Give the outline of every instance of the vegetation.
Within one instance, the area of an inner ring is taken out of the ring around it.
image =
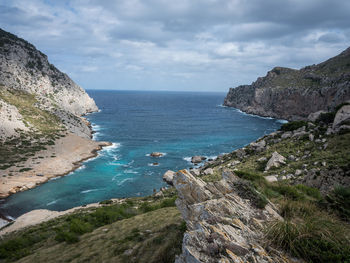
[[[233,161],[240,160],[234,166],[234,173],[248,183],[235,187],[238,195],[245,199],[249,199],[253,205],[259,208],[263,208],[269,200],[275,204],[284,220],[272,222],[266,226],[265,232],[267,244],[284,250],[294,256],[303,259],[307,262],[350,262],[350,188],[339,186],[330,192],[321,194],[319,190],[290,180],[280,180],[276,182],[268,182],[264,176],[273,175],[279,177],[292,174],[298,169],[303,173],[305,169],[314,171],[316,177],[333,170],[347,174],[350,169],[350,133],[346,133],[334,135],[326,135],[327,124],[334,119],[334,114],[321,117],[314,132],[314,141],[309,140],[309,136],[281,138],[281,133],[277,133],[269,142],[269,146],[263,151],[255,151],[249,145],[244,149],[247,157],[239,158],[235,152],[226,155],[217,162],[210,165],[214,172],[211,177],[202,176],[203,180],[208,182],[222,179],[219,175],[224,167],[228,169]],[[267,161],[275,151],[288,158],[285,165],[265,171]],[[281,127],[281,131],[293,131],[304,126],[308,129],[308,123],[301,121],[286,123]]]
[[[164,197],[158,198],[152,196],[143,198],[133,198],[92,209],[82,209],[81,211],[58,218],[7,236],[0,242],[0,262],[11,262],[21,259],[20,262],[46,262],[58,257],[64,262],[82,262],[87,260],[91,262],[101,260],[117,262],[137,262],[153,262],[173,262],[176,254],[180,254],[183,234],[186,228],[174,203],[176,196],[173,188],[165,192]]]
[[[6,169],[14,165],[18,162],[22,162],[28,159],[28,157],[33,156],[37,152],[46,149],[46,146],[54,144],[54,140],[60,137],[61,134],[64,130],[61,125],[60,120],[54,115],[46,111],[41,109],[37,106],[38,102],[33,94],[30,94],[23,91],[6,89],[5,87],[1,87],[0,92],[0,99],[11,105],[15,106],[23,117],[24,124],[29,128],[29,132],[18,131],[21,137],[10,138],[6,141],[0,143],[0,169]]]
[[[307,126],[307,122],[303,121],[291,121],[293,122],[289,122],[282,125],[280,129],[282,131],[291,131],[295,130],[304,126]]]

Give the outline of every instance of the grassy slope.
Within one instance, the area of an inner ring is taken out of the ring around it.
[[[6,236],[0,244],[0,262],[12,262],[18,260],[22,262],[173,262],[176,254],[180,254],[183,234],[185,227],[179,212],[175,207],[175,194],[174,189],[170,189],[160,198],[152,197],[138,198],[131,198],[121,203],[107,204],[101,208],[86,209],[34,226]]]
[[[306,164],[308,170],[315,168],[321,169],[316,175],[317,177],[322,170],[342,169],[344,171],[349,171],[350,157],[350,133],[326,136],[324,133],[325,129],[321,127],[317,136],[327,140],[328,145],[326,149],[322,148],[325,142],[311,142],[308,137],[290,138],[279,141],[281,135],[277,135],[273,138],[269,138],[269,148],[261,152],[255,152],[249,146],[245,148],[248,156],[233,168],[228,165],[239,158],[233,153],[226,155],[217,164],[208,165],[214,169],[214,174],[202,176],[206,182],[221,180],[221,173],[223,169],[231,169],[239,176],[247,181],[246,191],[252,192],[247,196],[258,207],[264,207],[269,199],[279,207],[280,213],[286,220],[273,222],[266,227],[267,244],[281,248],[295,256],[303,258],[308,262],[350,262],[350,187],[336,187],[334,191],[322,196],[318,190],[292,181],[286,180],[270,183],[265,180],[264,176],[271,175],[286,175],[290,173],[294,174],[296,169],[303,169],[302,166]],[[287,164],[264,173],[266,162],[259,162],[258,159],[262,157],[269,159],[275,150],[286,157],[293,155],[300,160],[287,160]],[[327,162],[324,167],[321,162]],[[307,154],[308,158],[302,158]]]
[[[11,105],[15,106],[23,117],[24,124],[31,130],[28,132],[19,131],[21,137],[17,138],[10,138],[5,142],[0,142],[0,169],[5,169],[20,161],[24,161],[29,157],[34,155],[38,151],[45,149],[45,145],[54,144],[54,140],[62,136],[61,132],[65,130],[60,121],[56,116],[35,106],[38,102],[34,95],[22,91],[14,90],[9,90],[2,86],[0,88],[0,99]]]

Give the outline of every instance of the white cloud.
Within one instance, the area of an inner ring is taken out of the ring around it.
[[[280,1],[270,0],[181,0],[177,1],[159,0],[106,0],[102,1],[94,0],[49,1],[41,0],[0,0],[0,27],[28,40],[49,56],[50,61],[70,74],[85,88],[114,88],[116,83],[123,83],[123,88],[142,89],[164,89],[164,82],[168,81],[166,86],[171,89],[227,90],[228,86],[232,86],[249,83],[275,66],[286,66],[298,68],[309,64],[318,63],[327,58],[336,55],[350,44],[350,21],[348,17],[350,10],[350,2],[338,0],[309,1],[293,0]]]

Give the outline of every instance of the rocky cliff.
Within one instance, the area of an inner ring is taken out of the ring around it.
[[[25,109],[21,110],[21,106],[28,102],[33,102],[34,107],[50,115],[58,121],[58,126],[62,125],[69,131],[75,133],[80,136],[89,138],[91,134],[87,124],[80,116],[90,112],[97,111],[97,107],[94,102],[82,88],[77,85],[65,74],[60,71],[53,65],[49,63],[47,56],[36,49],[33,45],[22,39],[12,34],[0,29],[0,103],[1,107],[0,116],[1,121],[0,130],[0,139],[4,140],[12,136],[16,137],[20,135],[19,131],[26,132],[31,130],[38,131],[36,124],[29,112],[25,113]],[[20,96],[21,101],[17,100]]]
[[[230,89],[224,101],[224,106],[234,107],[248,113],[291,120],[304,119],[311,113],[322,110],[333,110],[335,106],[350,99],[350,47],[337,56],[317,65],[308,66],[298,70],[280,67],[276,67],[267,73],[266,77],[260,77],[250,85],[245,85]]]
[[[196,169],[178,171],[170,176],[169,170],[163,178],[171,181],[178,193],[176,204],[186,222],[187,230],[184,235],[181,255],[177,257],[176,263],[225,262],[263,262],[346,262],[350,257],[350,228],[348,223],[350,218],[350,157],[349,153],[350,135],[350,106],[346,104],[338,107],[336,111],[321,120],[314,122],[297,121],[284,124],[280,130],[265,136],[245,147],[219,157]]]

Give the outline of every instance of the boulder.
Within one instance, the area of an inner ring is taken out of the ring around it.
[[[310,113],[308,117],[308,120],[314,122],[321,116],[319,115],[326,113],[326,111],[321,111],[323,110],[315,112],[314,113]]]
[[[273,167],[281,167],[279,166],[286,163],[286,158],[281,155],[277,152],[275,151],[272,155],[272,156],[267,163],[265,170],[266,171],[267,171]]]
[[[313,134],[309,134],[309,139],[310,141],[314,141],[314,135]]]
[[[337,112],[333,123],[332,128],[336,130],[337,129],[343,124],[350,124],[350,105],[344,105],[344,106],[340,108]]]
[[[152,157],[162,157],[164,154],[160,152],[153,152],[149,155]]]
[[[259,162],[263,162],[267,161],[267,158],[266,157],[262,157],[256,160]]]
[[[163,180],[170,185],[173,185],[173,180],[175,173],[174,171],[169,170],[165,172],[163,176]]]
[[[254,149],[254,150],[259,152],[264,150],[266,145],[266,141],[264,140],[262,140],[258,142],[254,142],[249,145]]]
[[[215,172],[214,171],[212,168],[208,168],[202,172],[206,175],[211,175]]]
[[[190,170],[191,174],[195,176],[199,176],[200,174],[200,170],[198,169],[194,169]]]
[[[268,175],[270,176],[265,176],[265,179],[269,182],[274,182],[278,181],[277,176],[275,175]]]
[[[206,159],[206,157],[202,156],[194,156],[191,158],[191,162],[195,164],[201,163],[202,161]]]

